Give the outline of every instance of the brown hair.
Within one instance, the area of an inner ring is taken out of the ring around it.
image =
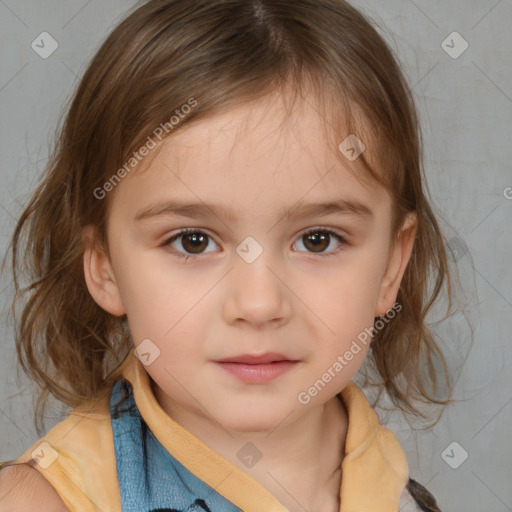
[[[406,486],[406,487],[409,492],[421,511],[426,512],[441,512],[437,504],[435,497],[422,485],[410,477]]]
[[[379,170],[373,169],[363,153],[356,163],[393,195],[393,234],[397,233],[407,212],[417,213],[418,229],[414,249],[396,301],[403,306],[396,318],[373,336],[370,357],[394,404],[403,410],[421,415],[413,401],[441,404],[450,402],[436,397],[437,383],[434,358],[439,358],[445,378],[449,378],[446,363],[425,318],[446,281],[450,310],[452,290],[445,242],[427,198],[423,175],[421,133],[411,92],[389,46],[361,13],[341,0],[152,0],[135,9],[109,36],[90,63],[74,95],[43,179],[18,221],[11,242],[15,293],[13,307],[17,353],[22,368],[41,388],[36,409],[42,419],[49,394],[70,407],[106,396],[132,344],[125,317],[117,318],[103,311],[90,296],[84,279],[82,227],[94,223],[108,253],[105,231],[109,200],[97,199],[95,193],[155,132],[155,128],[169,122],[170,116],[193,98],[196,105],[167,136],[187,126],[291,85],[297,98],[310,84],[324,104],[324,120],[339,137],[338,144],[351,133],[356,133],[379,154]],[[19,274],[29,279],[27,288],[20,288]],[[433,277],[433,290],[428,291],[429,277]],[[19,317],[15,306],[23,299]]]

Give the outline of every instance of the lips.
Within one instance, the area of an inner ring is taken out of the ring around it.
[[[282,354],[276,353],[267,353],[259,355],[246,354],[217,360],[214,362],[221,363],[237,363],[255,365],[262,364],[266,364],[283,361],[295,362],[296,360],[290,358]]]
[[[267,353],[259,355],[249,354],[245,354],[222,359],[214,361],[222,370],[235,377],[239,380],[247,384],[266,384],[286,373],[296,366],[299,361],[292,359],[285,355],[277,353]]]

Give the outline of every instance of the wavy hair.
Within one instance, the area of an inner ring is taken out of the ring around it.
[[[359,177],[372,178],[393,195],[393,236],[397,233],[407,213],[416,212],[418,224],[416,242],[396,300],[403,307],[395,319],[373,335],[369,358],[394,404],[405,412],[422,415],[415,402],[447,404],[451,399],[438,397],[438,374],[450,380],[446,363],[436,337],[427,324],[425,317],[445,287],[452,311],[452,289],[446,242],[428,199],[423,166],[421,130],[412,93],[391,49],[369,19],[343,0],[151,0],[136,8],[113,30],[92,59],[72,97],[44,175],[16,225],[10,245],[15,292],[11,312],[14,318],[16,348],[20,365],[41,389],[36,406],[36,429],[41,432],[46,401],[50,395],[70,407],[107,396],[132,345],[125,317],[113,317],[98,306],[89,294],[84,278],[82,228],[93,223],[108,254],[105,230],[109,198],[98,198],[98,191],[155,133],[155,128],[169,122],[170,115],[194,98],[197,104],[168,136],[197,122],[273,93],[294,91],[292,100],[303,96],[306,88],[312,87],[323,108],[322,116],[339,144],[349,133],[356,133],[372,144],[379,159],[377,170],[362,154],[353,168]],[[27,279],[24,288],[19,279]]]

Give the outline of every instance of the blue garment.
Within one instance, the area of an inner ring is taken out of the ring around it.
[[[110,411],[114,442],[117,474],[121,494],[122,512],[242,512],[239,508],[220,495],[213,489],[195,476],[171,455],[155,437],[141,416],[136,405],[131,384],[122,378],[114,383],[110,399]]]

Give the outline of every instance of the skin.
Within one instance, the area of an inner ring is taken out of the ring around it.
[[[297,397],[324,374],[365,328],[373,326],[374,318],[392,308],[413,246],[416,230],[415,216],[408,217],[398,237],[391,239],[391,198],[381,186],[356,179],[348,170],[352,164],[326,140],[313,97],[296,105],[293,117],[284,123],[281,97],[276,96],[191,125],[164,141],[151,162],[130,174],[111,192],[107,232],[110,254],[106,254],[96,240],[94,226],[87,226],[83,231],[85,280],[92,296],[103,309],[114,315],[126,314],[135,346],[149,338],[161,353],[147,368],[158,402],[168,414],[222,456],[260,482],[290,511],[338,511],[347,421],[347,412],[337,395],[360,369],[368,349],[367,345],[307,404],[300,404]],[[213,360],[242,354],[272,351],[300,361],[292,370],[265,384],[246,384],[222,369]],[[233,209],[236,219],[226,219],[217,211],[197,219],[166,215],[135,221],[137,213],[155,202],[174,198],[220,204]],[[369,219],[344,213],[285,218],[279,214],[282,208],[291,212],[297,205],[351,198],[367,204],[374,213]],[[183,228],[195,228],[207,235],[194,260],[181,257],[195,251],[189,235],[165,245],[166,240]],[[235,250],[248,235],[254,238],[264,251],[253,263],[247,263]],[[236,453],[247,442],[253,442],[263,454],[261,460],[250,469],[239,460]],[[320,227],[339,233],[346,241],[340,243],[333,234],[317,250],[303,231]],[[365,158],[376,161],[368,140]]]

